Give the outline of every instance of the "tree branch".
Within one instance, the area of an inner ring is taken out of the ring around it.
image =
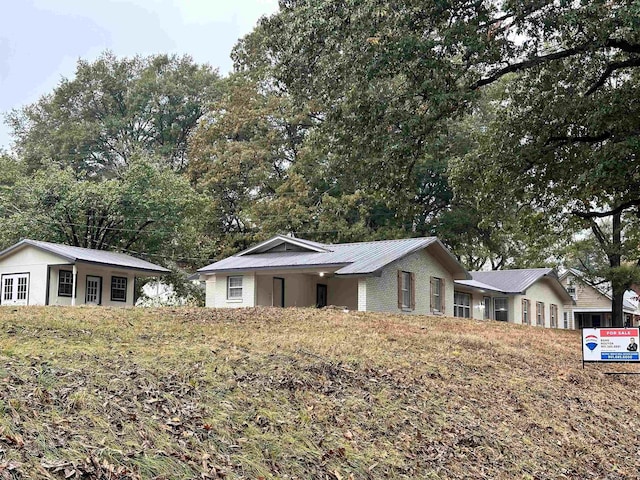
[[[633,58],[623,61],[613,62],[607,65],[607,67],[598,80],[585,92],[584,96],[589,96],[602,86],[603,86],[606,81],[616,70],[633,67],[640,66],[640,58]]]
[[[495,72],[489,76],[481,79],[470,85],[470,90],[476,90],[481,87],[492,83],[496,81],[506,74],[528,69],[546,62],[566,58],[581,53],[582,53],[594,47],[590,43],[552,53],[531,58],[527,60],[509,65]]]
[[[584,219],[604,218],[606,217],[616,215],[631,207],[636,206],[640,206],[640,198],[628,201],[621,204],[617,207],[611,210],[602,212],[582,212],[578,210],[574,210],[570,213]]]

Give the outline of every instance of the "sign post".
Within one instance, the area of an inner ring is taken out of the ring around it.
[[[630,328],[582,328],[582,353],[583,369],[585,363],[640,363],[640,328],[636,327]]]

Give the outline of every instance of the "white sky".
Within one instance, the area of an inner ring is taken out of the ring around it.
[[[198,63],[208,63],[217,68],[224,74],[231,70],[232,64],[229,55],[237,40],[251,31],[260,16],[273,14],[278,9],[277,0],[0,0],[0,149],[8,149],[11,141],[8,128],[4,123],[4,114],[12,109],[35,101],[41,96],[52,91],[63,77],[72,78],[78,58],[92,60],[105,50],[109,49],[119,56],[146,55],[156,53],[190,54]]]

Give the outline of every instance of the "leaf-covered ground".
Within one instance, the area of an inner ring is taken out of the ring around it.
[[[581,368],[579,333],[447,318],[406,317],[311,309],[256,309],[225,311],[205,309],[1,308],[0,313],[0,478],[190,479],[195,478],[259,479],[498,478],[637,478],[640,467],[640,392],[638,376],[603,375],[615,366]]]

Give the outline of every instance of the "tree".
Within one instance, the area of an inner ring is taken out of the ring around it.
[[[414,0],[386,1],[289,0],[281,2],[280,13],[262,20],[257,28],[240,42],[233,53],[239,71],[258,71],[268,83],[291,96],[293,103],[312,105],[319,124],[309,135],[319,148],[315,150],[316,163],[329,165],[333,183],[328,186],[345,195],[368,199],[365,204],[380,206],[370,212],[387,214],[396,232],[419,234],[443,227],[439,218],[450,213],[451,194],[447,180],[448,156],[442,156],[444,142],[451,138],[446,127],[477,103],[481,90],[512,73],[527,76],[538,92],[550,91],[548,87],[558,81],[567,86],[564,99],[580,94],[592,99],[598,98],[604,89],[629,75],[629,69],[639,65],[638,6],[635,2],[468,2],[464,1],[426,2]],[[511,213],[557,234],[566,229],[566,224],[542,222],[543,207],[520,202]],[[611,118],[623,118],[625,103],[611,103],[607,108]],[[537,93],[525,99],[542,107],[554,99]],[[559,119],[547,118],[552,128],[564,119],[561,108],[556,109]],[[578,129],[564,135],[585,142]],[[489,179],[488,185],[500,190],[502,184]],[[595,139],[613,134],[606,130],[598,132]],[[513,197],[495,205],[513,205]],[[488,206],[482,204],[481,215],[487,215]],[[598,108],[598,100],[586,108]],[[515,245],[528,244],[526,237]],[[502,182],[511,180],[501,175]]]
[[[152,256],[155,261],[165,264],[179,261],[181,229],[199,208],[199,198],[191,188],[187,180],[166,168],[161,168],[143,157],[132,156],[126,169],[121,170],[120,176],[107,180],[79,179],[71,168],[61,169],[54,165],[30,175],[21,176],[11,187],[2,190],[0,196],[0,216],[3,220],[3,248],[23,238],[28,237],[88,248],[129,252]]]
[[[13,111],[6,118],[13,131],[17,153],[33,171],[49,163],[71,168],[79,175],[87,173],[109,177],[115,170],[127,166],[136,152],[141,151],[164,159],[166,165],[180,172],[187,166],[187,139],[206,109],[206,105],[217,98],[219,78],[217,72],[207,65],[196,65],[190,57],[159,55],[146,57],[118,58],[107,51],[94,62],[79,60],[74,78],[62,80],[52,93],[44,96],[35,103]]]
[[[581,229],[589,229],[609,263],[603,277],[613,283],[613,317],[616,325],[623,326],[622,307],[624,292],[635,280],[635,274],[625,266],[625,262],[639,263],[638,237],[640,197],[640,171],[638,134],[640,130],[640,105],[637,101],[640,91],[639,72],[635,69],[609,72],[606,64],[618,55],[592,51],[590,55],[568,56],[545,65],[537,65],[518,75],[510,84],[500,112],[481,140],[483,147],[454,166],[454,175],[462,179],[481,168],[486,174],[487,181],[478,187],[493,206],[515,201],[544,213],[545,224],[553,226],[568,238]],[[606,72],[608,79],[600,80]],[[624,45],[630,45],[624,38]]]

